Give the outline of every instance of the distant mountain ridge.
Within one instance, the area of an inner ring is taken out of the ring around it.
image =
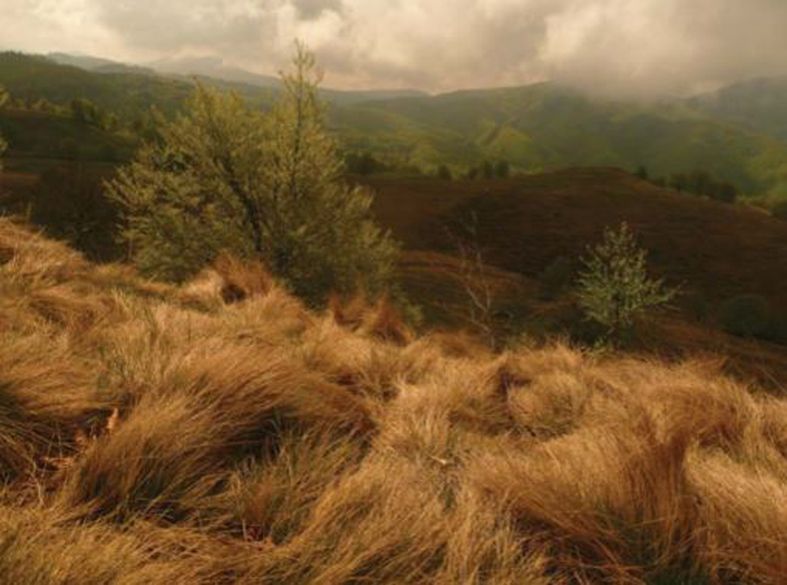
[[[709,114],[769,135],[787,141],[787,76],[769,78],[758,78],[734,84],[717,91],[699,96],[689,100],[692,105]]]
[[[51,53],[45,56],[60,64],[73,66],[97,73],[136,73],[154,75],[174,76],[182,78],[198,77],[233,84],[238,84],[267,89],[280,89],[280,81],[278,77],[256,73],[225,64],[221,58],[213,57],[187,57],[157,60],[145,65],[131,65],[100,58],[62,53]],[[426,92],[412,89],[394,90],[341,90],[324,88],[323,93],[328,100],[344,103],[351,103],[372,100],[427,96]]]

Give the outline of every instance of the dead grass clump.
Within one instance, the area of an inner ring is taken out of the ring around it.
[[[68,499],[72,505],[88,504],[92,514],[125,516],[133,512],[154,513],[169,519],[181,518],[198,509],[203,499],[215,493],[231,465],[245,458],[267,456],[279,449],[281,438],[287,430],[320,431],[362,436],[374,429],[370,415],[361,401],[343,389],[300,371],[282,356],[229,346],[210,355],[202,353],[185,357],[164,376],[158,387],[148,387],[115,433],[97,442],[79,463],[69,484]]]
[[[350,475],[324,494],[315,507],[304,530],[288,544],[260,559],[258,568],[242,582],[254,583],[264,579],[274,583],[302,584],[313,583],[361,583],[418,584],[427,582],[440,566],[445,554],[447,532],[441,497],[416,466],[401,465],[384,460],[366,463],[358,472]]]
[[[350,437],[330,437],[320,433],[308,434],[291,433],[282,438],[277,453],[268,459],[248,462],[232,474],[226,490],[217,500],[217,505],[227,517],[226,522],[235,535],[249,541],[262,541],[276,545],[286,543],[302,530],[318,500],[339,478],[357,468],[367,450],[362,443]]]
[[[639,583],[645,576],[684,566],[691,559],[690,548],[694,513],[690,494],[686,487],[683,463],[687,446],[685,437],[673,437],[668,443],[657,440],[653,426],[645,418],[631,422],[622,421],[614,427],[599,427],[584,429],[544,443],[525,454],[510,452],[482,457],[471,469],[471,481],[507,505],[521,534],[533,547],[533,552],[549,552],[550,574],[571,582],[592,582]]]
[[[0,507],[0,583],[34,585],[105,585],[110,583],[143,585],[150,582],[187,583],[187,563],[162,560],[158,558],[153,547],[144,540],[97,524],[88,525],[71,523],[62,510],[43,508],[24,510],[8,507]]]
[[[28,298],[30,308],[41,317],[72,332],[78,333],[96,325],[99,320],[106,317],[113,309],[113,298],[109,295],[96,295],[84,290],[80,291],[65,285],[56,285],[31,292]]]
[[[213,267],[217,274],[221,277],[223,282],[220,293],[225,303],[230,304],[257,296],[265,295],[274,285],[273,277],[260,261],[242,261],[228,254],[221,254],[215,261]]]
[[[700,544],[696,548],[696,553],[708,572],[719,582],[740,582],[776,585],[783,582],[787,568],[787,488],[784,479],[734,461],[728,456],[721,454],[694,456],[689,471],[690,480],[701,503],[699,507],[700,521],[695,534]]]
[[[387,295],[371,304],[364,295],[356,295],[347,300],[342,299],[339,295],[334,294],[329,298],[328,310],[334,321],[341,326],[368,336],[400,345],[406,345],[414,340],[415,336],[412,330],[406,323],[400,312]]]
[[[0,334],[0,476],[13,477],[25,473],[42,464],[42,457],[56,458],[74,451],[76,436],[81,433],[86,435],[102,424],[111,411],[112,405],[95,391],[89,364],[70,356],[66,346],[42,336],[29,336],[21,337]]]
[[[48,239],[24,226],[6,218],[0,218],[0,268],[5,273],[17,277],[35,281],[60,282],[82,275],[90,269],[90,264],[79,254],[65,244]]]

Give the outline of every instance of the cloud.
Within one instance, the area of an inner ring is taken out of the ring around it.
[[[329,84],[348,87],[419,87],[435,90],[528,83],[543,79],[554,79],[600,91],[647,94],[684,93],[758,75],[787,74],[787,0],[471,0],[206,0],[4,0],[0,34],[3,44],[29,50],[79,50],[103,56],[139,60],[185,55],[216,56],[229,63],[263,72],[273,72],[287,63],[295,37],[303,39],[317,52]]]

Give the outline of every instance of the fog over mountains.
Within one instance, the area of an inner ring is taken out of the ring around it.
[[[782,0],[475,0],[400,2],[385,0],[175,0],[169,2],[97,0],[6,0],[0,28],[1,48],[43,53],[55,50],[101,55],[121,62],[158,63],[163,69],[182,59],[200,59],[206,68],[216,64],[270,76],[287,64],[295,37],[304,40],[319,56],[329,86],[345,89],[415,88],[435,92],[465,88],[521,85],[549,79],[608,94],[636,96],[690,95],[754,77],[787,74],[787,35],[787,4]]]

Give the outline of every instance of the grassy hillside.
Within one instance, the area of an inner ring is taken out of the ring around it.
[[[34,584],[396,583],[632,583],[780,583],[787,558],[787,403],[722,377],[710,359],[669,366],[653,361],[587,355],[561,346],[517,348],[496,356],[460,337],[412,337],[386,307],[340,306],[325,314],[311,314],[256,268],[225,260],[181,289],[144,281],[122,266],[93,266],[68,249],[0,219],[0,476],[0,575],[3,582]]]

